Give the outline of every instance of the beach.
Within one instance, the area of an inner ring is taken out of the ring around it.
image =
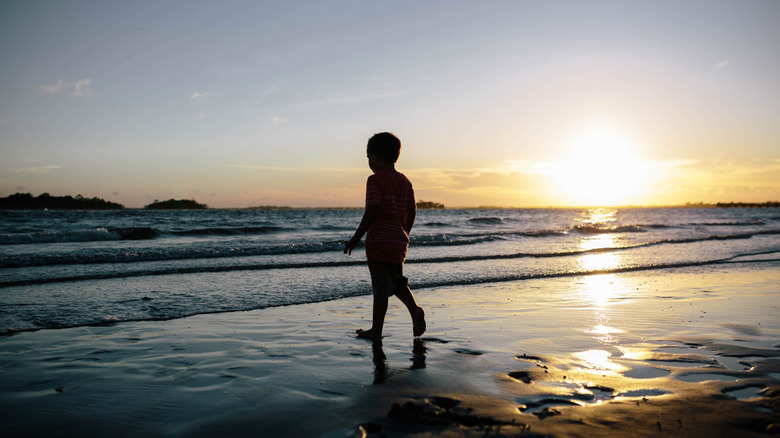
[[[0,337],[0,414],[4,436],[328,436],[761,436],[780,433],[780,275],[776,261],[534,279],[485,284],[436,287],[415,291],[419,303],[427,309],[428,330],[419,341],[412,338],[410,318],[397,300],[391,301],[382,346],[355,337],[353,330],[370,325],[371,297],[362,296],[241,312],[206,314],[164,321],[138,321],[17,333]]]
[[[448,1],[336,2],[332,1],[0,1],[2,56],[0,104],[0,438],[111,438],[680,437],[780,437],[780,66],[780,0],[594,1]]]

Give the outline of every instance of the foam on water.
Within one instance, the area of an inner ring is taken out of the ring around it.
[[[347,258],[342,247],[360,221],[361,210],[246,210],[148,211],[130,210],[90,212],[0,212],[0,328],[37,329],[100,323],[106,314],[123,321],[146,319],[167,319],[202,313],[244,310],[326,300],[371,293],[361,248]],[[780,215],[777,209],[656,209],[614,209],[420,210],[411,237],[411,244],[405,269],[415,289],[528,280],[542,278],[716,265],[777,264],[780,257]]]

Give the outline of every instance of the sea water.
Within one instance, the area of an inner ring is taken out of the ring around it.
[[[342,249],[361,219],[361,209],[208,210],[186,211],[128,210],[106,211],[0,211],[0,333],[138,320],[164,320],[205,313],[239,311],[328,300],[372,293],[362,245],[348,257]],[[462,285],[611,272],[668,269],[685,266],[729,264],[730,268],[749,269],[757,264],[780,266],[780,208],[601,208],[597,209],[453,209],[419,210],[411,239],[405,271],[414,290]]]

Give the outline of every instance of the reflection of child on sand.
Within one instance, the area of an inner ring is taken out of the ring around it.
[[[369,330],[357,330],[357,336],[381,342],[384,320],[390,296],[396,295],[408,309],[413,323],[413,336],[418,337],[424,333],[426,328],[423,309],[417,304],[408,284],[407,278],[403,276],[403,266],[409,242],[409,233],[416,217],[416,208],[412,184],[406,177],[395,169],[395,163],[400,155],[401,141],[392,133],[378,133],[369,139],[367,149],[368,164],[374,174],[369,177],[367,183],[365,213],[354,235],[346,244],[344,254],[350,254],[359,243],[364,234],[368,233],[366,238],[365,247],[373,290],[373,324]]]

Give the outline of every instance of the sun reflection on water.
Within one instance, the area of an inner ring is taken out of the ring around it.
[[[597,325],[587,331],[593,334],[605,335],[618,334],[623,332],[622,330],[607,326],[603,325]]]
[[[579,248],[586,253],[579,256],[577,263],[580,270],[584,272],[601,272],[613,270],[623,266],[622,256],[617,252],[608,249],[617,247],[617,234],[608,232],[614,228],[618,209],[596,208],[585,211],[579,220],[588,233],[582,237],[579,243]],[[588,275],[581,278],[582,293],[587,299],[599,307],[604,307],[611,300],[619,296],[623,288],[622,281],[614,274],[605,273],[600,275]]]
[[[621,253],[609,250],[618,246],[618,234],[613,232],[617,221],[617,209],[590,209],[580,219],[580,228],[583,233],[578,246],[585,253],[579,256],[577,261],[578,267],[582,272],[593,273],[578,279],[578,294],[583,304],[594,309],[594,316],[590,323],[584,330],[591,338],[603,347],[579,352],[574,354],[581,367],[591,372],[612,374],[624,372],[628,369],[614,361],[612,351],[619,347],[619,341],[623,331],[613,326],[610,316],[614,311],[613,306],[624,299],[628,289],[623,278],[614,273],[607,272],[621,267],[623,262]],[[597,275],[593,272],[605,272]]]
[[[573,354],[579,360],[586,370],[601,373],[619,373],[627,370],[627,368],[611,361],[612,355],[610,352],[603,350],[589,350]]]
[[[580,220],[582,222],[581,229],[585,231],[585,235],[581,238],[578,249],[587,252],[579,257],[578,264],[581,270],[589,272],[611,270],[621,266],[621,258],[618,253],[607,250],[618,246],[618,236],[610,232],[616,219],[617,209],[610,209],[598,208],[588,210]],[[603,249],[604,251],[593,251]]]
[[[581,270],[586,272],[599,271],[608,271],[621,267],[621,260],[620,256],[612,252],[604,252],[602,253],[595,253],[584,255],[578,260],[578,264]]]
[[[621,279],[614,274],[603,274],[601,275],[591,275],[583,277],[578,283],[579,289],[579,293],[586,302],[589,302],[597,308],[603,308],[607,306],[614,300],[622,295]]]
[[[579,220],[585,224],[606,224],[617,221],[616,217],[618,210],[613,208],[593,208],[583,212],[583,217]]]

